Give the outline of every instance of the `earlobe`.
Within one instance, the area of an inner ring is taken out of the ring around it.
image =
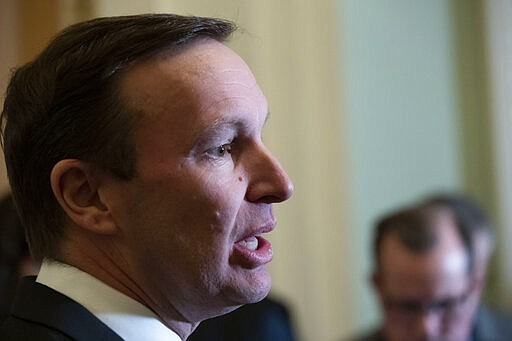
[[[114,234],[116,231],[116,227],[107,204],[103,202],[99,194],[94,172],[91,166],[87,163],[83,161],[74,159],[66,159],[58,162],[51,171],[51,184],[52,190],[57,200],[65,213],[74,224],[95,233],[102,234]]]

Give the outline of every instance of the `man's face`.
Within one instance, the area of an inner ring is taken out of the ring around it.
[[[393,232],[384,237],[380,254],[381,266],[379,274],[375,275],[375,282],[384,315],[384,332],[387,340],[394,341],[432,340],[447,341],[466,341],[471,332],[472,320],[478,301],[467,272],[467,257],[462,244],[450,220],[441,217],[439,221],[439,232],[440,242],[434,249],[423,253],[415,253],[407,249]]]
[[[269,292],[271,281],[265,265],[272,260],[271,244],[261,235],[274,229],[276,221],[271,204],[289,199],[294,188],[284,170],[262,142],[261,135],[268,113],[266,100],[247,66],[236,54],[219,42],[208,39],[196,42],[176,55],[160,56],[133,66],[121,79],[122,98],[129,106],[142,112],[144,117],[134,136],[137,162],[137,176],[128,182],[112,180],[108,191],[112,202],[111,210],[121,234],[116,246],[119,258],[124,264],[124,271],[139,287],[137,295],[158,313],[164,315],[171,311],[185,321],[196,321],[226,312],[240,305],[261,300]]]

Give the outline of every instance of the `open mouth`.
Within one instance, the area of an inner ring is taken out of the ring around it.
[[[259,240],[257,236],[251,236],[237,243],[237,244],[250,250],[257,250],[257,249],[259,245]]]
[[[260,235],[253,235],[241,240],[234,244],[234,248],[231,260],[241,265],[246,268],[255,268],[264,265],[272,260],[272,247],[271,243]]]

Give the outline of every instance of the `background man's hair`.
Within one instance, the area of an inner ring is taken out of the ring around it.
[[[9,179],[15,204],[26,232],[31,251],[37,257],[56,257],[64,226],[64,215],[51,190],[50,173],[56,163],[64,159],[80,159],[111,173],[121,179],[128,180],[136,176],[136,164],[134,148],[131,138],[137,122],[144,113],[135,112],[123,104],[119,94],[118,81],[121,73],[133,63],[166,51],[174,51],[197,39],[206,37],[221,41],[225,41],[236,28],[232,22],[210,18],[188,17],[167,14],[148,14],[142,15],[101,18],[73,25],[61,32],[35,60],[21,67],[14,72],[7,90],[3,111],[1,115],[2,139]]]
[[[425,200],[425,205],[439,206],[449,208],[454,214],[460,229],[467,231],[467,233],[474,237],[476,234],[481,233],[487,236],[492,244],[493,243],[494,237],[493,225],[485,210],[475,201],[469,197],[453,193],[446,193],[433,196]]]
[[[439,236],[433,228],[435,221],[432,210],[422,207],[409,207],[393,212],[382,218],[378,221],[375,228],[374,249],[375,266],[379,268],[380,257],[383,239],[387,236],[391,234],[395,235],[406,248],[416,253],[423,253],[432,249],[437,245]]]
[[[463,243],[468,259],[468,271],[473,271],[475,264],[475,237],[477,233],[485,233],[492,240],[491,224],[484,210],[474,200],[462,195],[449,193],[432,196],[413,206],[398,210],[382,218],[376,223],[373,252],[376,271],[379,267],[382,240],[388,235],[393,233],[405,247],[414,252],[419,253],[427,252],[434,248],[439,241],[438,231],[434,227],[436,215],[442,211],[449,212],[452,216],[456,230]]]

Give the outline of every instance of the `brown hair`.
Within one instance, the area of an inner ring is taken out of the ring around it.
[[[413,206],[393,212],[382,218],[375,224],[374,257],[376,271],[379,267],[381,243],[386,235],[394,233],[405,247],[414,252],[419,253],[427,252],[436,246],[439,238],[438,233],[433,227],[435,223],[434,216],[441,210],[446,210],[452,214],[454,224],[464,246],[468,259],[468,271],[474,271],[475,261],[474,241],[476,233],[484,233],[492,242],[492,235],[491,224],[484,210],[474,201],[468,197],[454,193],[445,193],[432,196]]]

